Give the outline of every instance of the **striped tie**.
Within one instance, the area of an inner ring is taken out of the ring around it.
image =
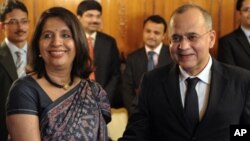
[[[94,65],[94,49],[93,42],[93,38],[89,36],[87,40],[88,40],[88,46],[90,58],[92,59]],[[95,73],[93,72],[89,75],[89,79],[91,80],[95,80]],[[93,65],[92,67],[94,67]]]
[[[153,57],[155,54],[155,52],[153,51],[149,51],[148,54],[148,71],[150,71],[154,69],[155,67],[155,65]]]
[[[17,71],[18,77],[19,78],[23,76],[25,76],[25,66],[24,61],[22,55],[24,54],[21,52],[17,51],[15,52],[17,57],[16,64]]]

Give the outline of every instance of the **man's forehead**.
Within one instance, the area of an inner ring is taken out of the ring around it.
[[[199,16],[198,14],[197,16],[192,14],[192,13],[186,15],[183,13],[184,14],[180,14],[173,16],[175,17],[172,17],[169,24],[169,28],[175,29],[182,28],[193,28],[200,27],[198,28],[205,26],[205,20],[203,16],[201,15]]]
[[[101,15],[101,12],[95,9],[91,9],[93,10],[88,10],[83,13],[83,15],[91,14],[94,15]]]
[[[22,18],[19,16],[27,17],[28,16],[26,12],[21,10],[22,9],[13,9],[13,10],[7,13],[6,12],[5,18],[14,17]]]

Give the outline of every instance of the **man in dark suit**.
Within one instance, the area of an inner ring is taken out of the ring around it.
[[[29,27],[28,12],[26,7],[22,2],[16,1],[6,1],[3,6],[2,11],[0,11],[0,15],[1,25],[4,31],[6,37],[0,46],[0,92],[0,140],[3,141],[7,141],[8,132],[7,132],[5,120],[5,104],[9,89],[10,88],[12,83],[18,78],[17,67],[16,68],[17,57],[15,53],[18,51],[23,53],[22,57],[23,62],[23,66],[25,66],[26,62],[27,50],[28,46],[27,43],[27,39]],[[22,68],[23,72],[24,72],[24,68]],[[21,74],[24,75],[23,73]]]
[[[240,20],[240,27],[235,30],[231,33],[222,37],[219,41],[218,56],[218,60],[229,64],[234,65],[250,70],[250,23],[249,19],[250,13],[250,1],[248,0],[238,0],[236,5],[236,9],[239,14]]]
[[[152,15],[145,20],[143,26],[143,37],[144,47],[140,48],[128,55],[126,63],[126,67],[124,72],[123,81],[123,85],[122,89],[124,105],[128,111],[128,112],[130,116],[133,111],[133,107],[134,107],[136,103],[136,99],[135,98],[138,93],[139,85],[142,77],[145,72],[149,71],[148,68],[150,57],[148,54],[153,51],[155,53],[153,57],[154,64],[155,68],[160,67],[164,65],[172,63],[172,59],[170,57],[168,46],[164,45],[163,41],[166,35],[167,27],[166,21],[161,16],[157,15]]]
[[[95,76],[89,79],[93,79],[100,83],[104,88],[107,92],[112,108],[115,100],[115,93],[119,79],[120,79],[120,60],[119,53],[116,42],[114,38],[104,33],[98,31],[100,27],[101,22],[102,8],[99,2],[92,0],[84,0],[78,5],[77,12],[77,16],[81,23],[86,33],[86,37],[91,40],[89,40],[93,46],[88,48],[93,49],[94,73],[90,76]]]
[[[244,69],[221,63],[212,58],[209,52],[210,48],[214,46],[216,38],[216,34],[212,27],[212,19],[209,13],[199,6],[190,4],[186,4],[176,9],[170,19],[169,29],[170,45],[170,52],[171,56],[176,63],[152,71],[144,75],[141,86],[141,92],[139,95],[139,102],[135,112],[130,118],[126,129],[123,136],[119,141],[210,141],[229,141],[230,133],[229,128],[231,124],[250,124],[250,72]]]

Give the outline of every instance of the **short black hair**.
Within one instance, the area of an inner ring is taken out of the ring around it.
[[[2,4],[0,14],[0,21],[3,22],[5,21],[6,15],[7,14],[11,12],[15,9],[19,9],[24,12],[27,13],[28,16],[28,11],[25,5],[21,2],[17,0],[6,0],[6,2]]]
[[[242,4],[244,0],[237,0],[236,6],[236,10],[239,11],[240,11],[240,10],[242,6]]]
[[[77,14],[78,16],[82,16],[83,13],[89,10],[98,10],[102,15],[102,7],[100,3],[95,0],[85,0],[83,1],[78,5],[77,10]]]
[[[163,24],[164,26],[164,34],[167,30],[167,24],[164,18],[158,15],[153,15],[144,20],[143,26],[145,26],[145,24],[149,21],[151,21],[158,24]]]

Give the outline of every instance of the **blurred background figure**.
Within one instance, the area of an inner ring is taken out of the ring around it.
[[[220,38],[219,42],[218,53],[218,60],[223,62],[229,64],[241,67],[250,70],[250,21],[249,16],[250,18],[250,0],[238,0],[236,4],[236,9],[240,19],[240,26],[232,32]]]
[[[169,52],[169,48],[168,46],[163,44],[163,40],[165,39],[167,30],[167,24],[163,17],[162,17],[158,15],[152,15],[145,20],[143,26],[143,39],[144,45],[143,47],[138,49],[133,52],[127,57],[126,66],[123,78],[123,85],[122,89],[124,105],[128,111],[129,115],[132,113],[134,105],[132,104],[136,104],[136,100],[135,98],[137,94],[138,96],[139,87],[141,80],[142,77],[144,73],[150,71],[155,68],[156,68],[172,63],[172,58],[171,60]]]
[[[28,69],[29,74],[25,77],[21,78],[14,82],[12,87],[11,87],[7,103],[7,125],[10,135],[12,141],[53,141],[58,140],[93,141],[97,140],[104,141],[108,140],[107,126],[106,125],[111,119],[111,115],[110,106],[107,95],[103,88],[97,83],[88,79],[92,67],[92,63],[86,46],[87,41],[83,30],[81,24],[73,13],[61,7],[53,7],[42,13],[37,25],[31,42],[31,46],[28,51],[29,56]]]
[[[0,96],[0,141],[6,141],[8,134],[5,121],[5,106],[7,95],[12,83],[19,77],[25,76],[25,67],[27,63],[27,52],[28,46],[27,39],[29,30],[29,26],[28,11],[26,7],[22,2],[14,0],[7,0],[1,5],[0,18],[0,25],[4,31],[5,39],[1,42],[0,49],[0,91],[1,89]]]
[[[101,25],[102,7],[98,1],[92,0],[84,0],[78,5],[77,10],[77,16],[80,21],[85,32],[86,36],[88,40],[88,45],[91,57],[93,61],[94,72],[90,74],[90,79],[94,80],[101,84],[106,91],[108,95],[112,108],[115,102],[116,92],[119,80],[120,80],[120,61],[119,52],[117,47],[116,40],[112,37],[102,32],[98,31]]]

